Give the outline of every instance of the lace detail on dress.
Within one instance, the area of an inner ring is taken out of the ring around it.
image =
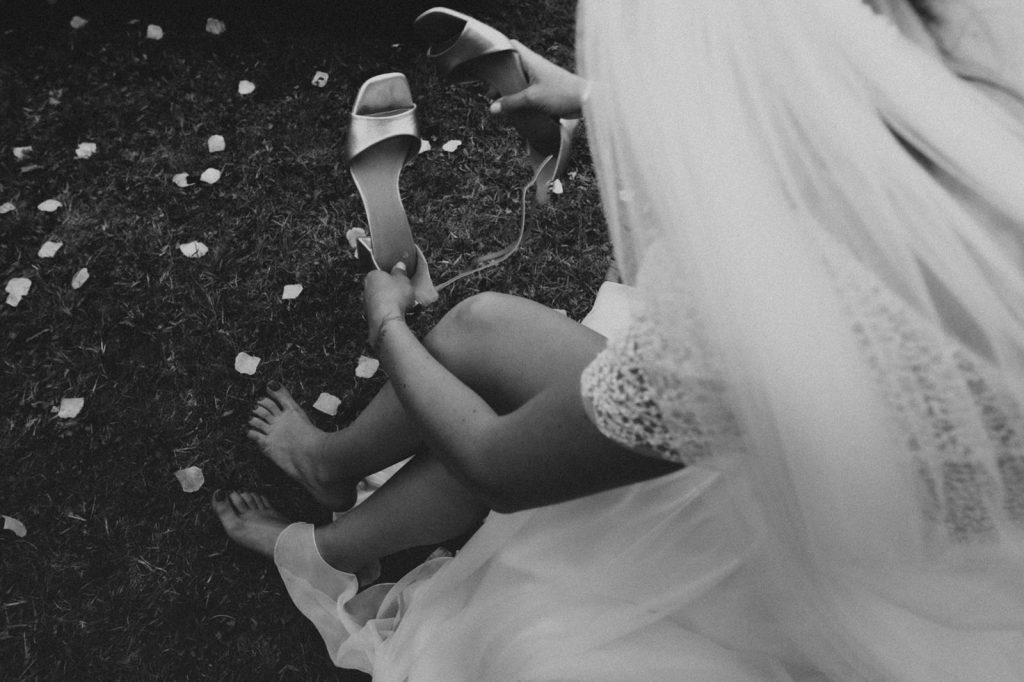
[[[824,253],[846,311],[855,322],[853,329],[875,377],[900,424],[919,482],[919,500],[923,515],[950,542],[995,540],[1005,523],[1024,529],[1024,423],[1020,408],[1003,386],[997,371],[985,360],[930,322],[895,294],[835,242],[825,244]]]
[[[622,334],[609,340],[608,345],[582,373],[581,392],[592,408],[596,425],[604,435],[634,450],[688,465],[709,456],[713,449],[738,438],[738,429],[723,400],[723,388],[719,373],[699,346],[695,319],[688,315],[691,326],[682,344],[667,344],[650,318],[647,307],[636,301],[632,312],[632,322]]]

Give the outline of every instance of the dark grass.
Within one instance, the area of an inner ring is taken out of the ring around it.
[[[16,308],[0,304],[0,512],[22,519],[30,531],[24,540],[0,531],[0,678],[16,680],[365,679],[333,668],[313,627],[292,607],[272,565],[229,544],[207,504],[216,487],[265,491],[284,513],[319,523],[328,517],[299,487],[258,457],[243,434],[249,411],[268,380],[281,379],[307,408],[322,390],[344,399],[337,419],[310,412],[322,428],[339,429],[365,405],[384,379],[360,380],[352,375],[357,356],[367,351],[360,299],[362,275],[344,243],[344,231],[365,221],[340,153],[351,102],[364,78],[395,69],[410,76],[423,133],[436,147],[404,172],[402,183],[407,210],[439,281],[469,264],[474,254],[495,249],[515,236],[519,187],[527,178],[520,140],[487,114],[482,90],[441,83],[408,30],[409,20],[430,3],[345,0],[257,5],[247,2],[80,3],[0,0],[0,202],[13,201],[18,211],[0,216],[0,281],[23,275],[34,281],[30,295]],[[593,178],[585,148],[572,166],[578,174],[548,208],[530,210],[532,232],[521,252],[499,268],[457,284],[414,323],[422,333],[454,302],[477,291],[494,290],[526,295],[579,318],[586,312],[609,259]],[[573,15],[567,0],[474,3],[471,11],[571,68]],[[169,182],[175,172],[199,173],[210,165],[224,171],[220,184],[179,189]],[[207,487],[193,496],[181,492],[172,472],[189,464],[203,467]],[[84,396],[85,408],[76,420],[58,420],[52,410],[64,396]],[[263,358],[254,378],[233,371],[233,357],[243,350]],[[413,550],[385,561],[386,574],[396,578],[422,555]],[[184,259],[175,246],[195,238],[211,246],[208,257]],[[229,31],[217,38],[203,32],[206,15],[225,19]],[[29,173],[9,152],[16,144],[35,147]],[[210,156],[204,142],[214,132],[227,137],[227,152]],[[95,141],[100,152],[86,162],[73,157],[80,141]],[[306,287],[299,300],[280,301],[281,286],[298,281]],[[53,260],[35,255],[47,238],[65,243]],[[34,206],[52,196],[65,204],[55,215],[40,213]],[[235,91],[241,77],[257,83],[256,94],[242,99]],[[161,43],[141,37],[150,21],[165,28]],[[92,278],[75,292],[68,281],[83,266]],[[332,77],[324,90],[308,84],[318,68]],[[440,144],[456,137],[465,143],[455,155],[439,151]],[[77,33],[67,24],[74,13],[91,21]]]

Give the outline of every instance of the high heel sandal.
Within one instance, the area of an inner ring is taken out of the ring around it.
[[[400,73],[387,73],[370,78],[361,86],[355,101],[346,140],[346,156],[351,174],[361,197],[367,217],[369,236],[358,239],[357,248],[360,259],[369,267],[390,272],[400,261],[411,277],[417,268],[417,251],[399,191],[398,181],[403,167],[419,153],[420,141],[415,113],[416,108],[406,77]]]
[[[435,63],[442,74],[453,82],[460,83],[476,81],[486,82],[503,96],[519,92],[527,87],[528,81],[518,54],[508,38],[499,31],[465,14],[443,7],[436,7],[423,12],[415,21],[415,29],[430,45],[427,55]],[[536,177],[536,203],[541,204],[547,202],[551,183],[563,173],[570,157],[572,136],[578,120],[558,120],[539,111],[522,111],[507,115],[509,121],[527,142],[529,161]]]

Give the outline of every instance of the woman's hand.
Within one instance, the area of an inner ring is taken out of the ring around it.
[[[558,118],[579,118],[582,114],[582,108],[588,87],[588,81],[556,65],[515,40],[511,40],[513,45],[519,54],[529,85],[522,91],[497,99],[491,104],[490,111],[494,114],[509,114],[528,109],[538,110]]]
[[[374,270],[368,273],[364,281],[364,308],[368,326],[368,338],[371,345],[376,348],[383,325],[394,319],[403,320],[406,313],[417,304],[428,305],[437,299],[437,293],[430,279],[429,270],[422,252],[417,249],[418,257],[416,272],[412,278],[408,277],[404,263],[399,262],[393,269],[390,274],[379,270]]]

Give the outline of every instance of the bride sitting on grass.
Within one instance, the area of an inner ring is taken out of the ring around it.
[[[288,522],[259,494],[219,494],[212,503],[231,538],[274,559],[295,605],[317,626],[336,665],[366,670],[379,680],[646,680],[711,679],[1018,680],[1024,677],[1024,137],[1024,8],[1007,0],[954,1],[746,0],[592,0],[580,4],[577,43],[583,81],[522,50],[534,85],[525,95],[499,101],[497,110],[536,105],[558,115],[583,106],[616,256],[628,286],[626,323],[605,337],[533,302],[485,293],[460,303],[421,341],[404,324],[417,284],[401,272],[371,272],[364,287],[368,328],[390,381],[352,425],[334,434],[317,431],[283,386],[271,385],[253,414],[251,436],[268,456],[332,510],[350,509],[358,479],[412,455],[410,462],[369,499],[324,527]],[[395,584],[371,585],[377,558],[402,548],[436,543],[481,525],[457,557],[430,559]]]

